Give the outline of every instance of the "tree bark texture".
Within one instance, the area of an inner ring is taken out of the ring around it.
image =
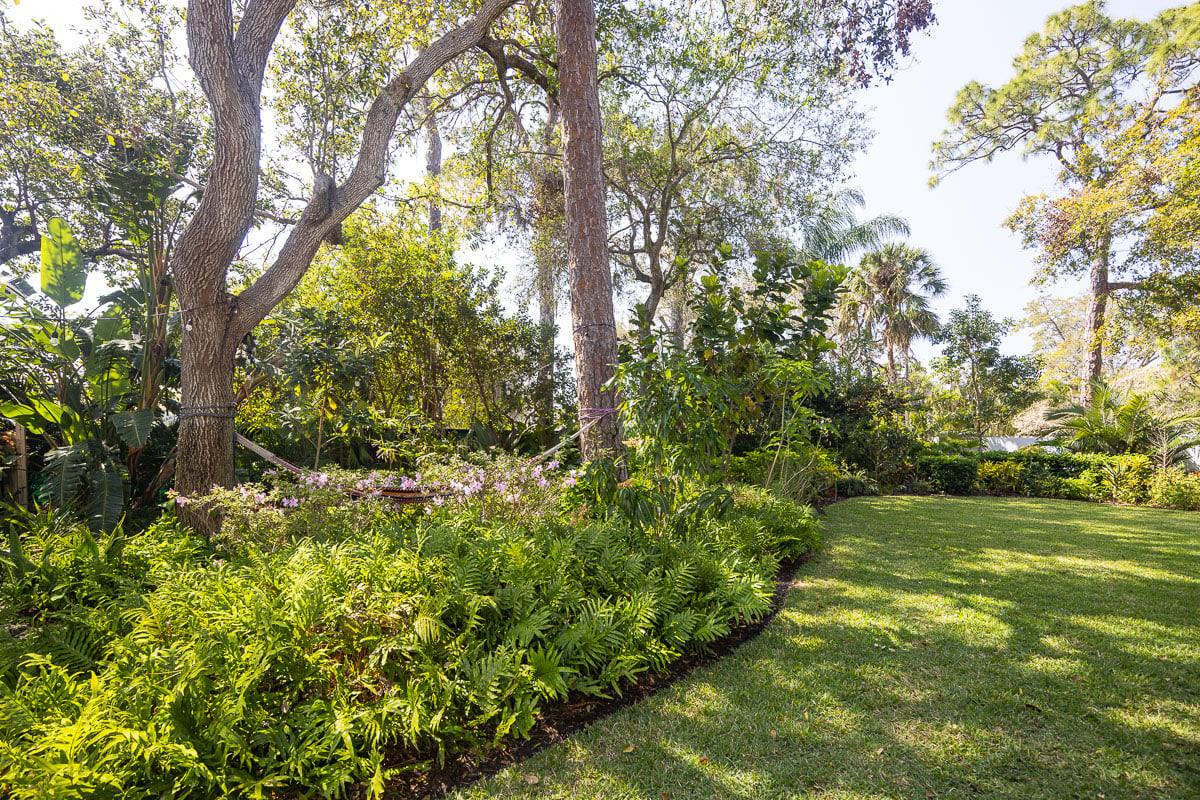
[[[213,160],[199,206],[178,240],[174,264],[184,329],[181,346],[182,400],[175,488],[182,494],[205,493],[213,484],[228,485],[233,481],[233,393],[234,357],[239,343],[300,281],[324,240],[385,181],[390,145],[400,112],[417,97],[433,72],[483,40],[490,25],[516,0],[484,0],[473,15],[422,50],[375,98],[366,114],[363,136],[354,166],[342,184],[315,181],[314,194],[287,237],[275,262],[249,287],[236,297],[227,292],[226,275],[251,225],[258,191],[261,149],[261,96],[266,63],[284,21],[296,0],[246,0],[241,18],[235,23],[232,0],[189,0],[187,18],[188,57],[212,112],[214,128]]]
[[[559,107],[551,98],[544,134],[543,155],[539,158],[531,158],[530,168],[533,174],[536,196],[533,204],[534,226],[534,252],[540,325],[542,338],[539,359],[539,426],[547,431],[553,426],[556,383],[554,370],[555,333],[557,328],[558,290],[563,269],[564,242],[563,173],[559,162],[558,147],[561,142],[558,131]]]
[[[1090,404],[1094,396],[1094,385],[1103,375],[1103,327],[1110,288],[1108,279],[1109,273],[1109,255],[1107,243],[1098,250],[1092,262],[1089,277],[1089,296],[1085,322],[1087,334],[1088,348],[1084,363],[1081,387],[1081,398],[1084,405]]]
[[[425,127],[427,140],[426,171],[431,183],[435,183],[441,172],[442,152],[442,143],[439,128],[432,101],[427,98]],[[430,233],[437,233],[441,231],[442,225],[442,211],[439,199],[435,196],[431,196],[428,205],[428,225]]]
[[[607,456],[619,460],[622,453],[621,433],[615,391],[601,388],[613,375],[617,361],[617,343],[608,252],[600,104],[598,92],[595,12],[592,0],[556,0],[555,13],[563,142],[565,213],[577,393],[581,426],[598,419],[581,437],[581,453],[585,461]]]

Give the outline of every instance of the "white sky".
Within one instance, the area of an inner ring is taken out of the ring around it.
[[[1024,305],[1038,293],[1029,282],[1034,272],[1033,253],[1022,249],[1019,237],[1002,225],[1024,195],[1051,190],[1057,170],[1046,160],[1023,161],[1016,155],[998,156],[993,162],[974,164],[948,177],[937,188],[929,189],[931,146],[945,128],[945,114],[960,88],[972,79],[998,86],[1012,75],[1012,62],[1028,35],[1041,29],[1049,14],[1075,4],[1058,0],[933,0],[939,22],[930,35],[914,40],[914,63],[896,76],[892,83],[871,88],[863,98],[876,109],[870,116],[877,137],[856,163],[853,183],[863,189],[870,214],[893,212],[908,218],[912,231],[908,241],[930,251],[949,282],[949,294],[935,305],[940,314],[960,305],[963,295],[976,293],[996,316],[1021,318]],[[1111,16],[1147,19],[1166,9],[1184,4],[1183,0],[1110,0],[1106,9]],[[1016,333],[1007,344],[1012,352],[1027,352],[1030,345],[1026,333]],[[1082,292],[1082,284],[1059,284],[1049,288],[1055,295]],[[924,343],[917,348],[922,360],[937,348]]]
[[[933,0],[939,22],[929,35],[914,39],[914,60],[888,84],[880,84],[861,95],[864,105],[875,107],[870,116],[876,136],[870,148],[855,161],[852,183],[864,190],[868,214],[897,213],[908,219],[913,232],[908,242],[931,251],[949,284],[950,292],[935,305],[940,314],[960,305],[964,294],[977,293],[994,315],[1021,318],[1024,305],[1037,294],[1029,282],[1034,270],[1032,253],[1021,248],[1019,238],[1001,225],[1024,195],[1052,189],[1055,167],[1045,160],[1023,161],[1015,155],[1000,156],[990,164],[975,164],[947,178],[935,190],[928,187],[931,144],[945,128],[945,114],[960,87],[972,79],[995,85],[1005,82],[1011,74],[1011,63],[1027,36],[1042,27],[1048,14],[1073,4],[1059,0]],[[32,19],[45,19],[68,47],[78,42],[68,28],[81,22],[79,3],[66,0],[20,0],[19,5],[8,5],[7,15],[23,27]],[[1108,0],[1108,13],[1114,16],[1148,18],[1169,7],[1182,5],[1184,0]],[[1025,353],[1030,345],[1026,333],[1011,335],[1007,349]],[[1079,285],[1060,284],[1052,288],[1057,295],[1080,292]],[[925,343],[917,348],[923,360],[937,349]]]

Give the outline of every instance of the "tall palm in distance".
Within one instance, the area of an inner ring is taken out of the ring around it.
[[[860,222],[856,213],[866,205],[863,194],[858,189],[844,188],[815,200],[813,213],[800,225],[801,253],[805,258],[823,261],[830,264],[843,263],[857,254],[877,248],[890,238],[908,236],[910,232],[907,221],[897,215],[883,214]]]
[[[906,381],[909,376],[912,343],[918,338],[935,336],[941,323],[930,307],[930,300],[946,293],[947,285],[928,251],[901,243],[889,243],[864,255],[856,268],[850,272],[839,310],[838,333],[845,338],[863,336],[887,352],[887,381],[894,386],[897,382],[897,353],[903,357]]]

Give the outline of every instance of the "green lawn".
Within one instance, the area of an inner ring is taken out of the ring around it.
[[[480,785],[463,790],[456,798],[546,797],[596,800],[684,798],[1200,798],[1200,514],[1100,506],[1059,500],[892,498],[843,502],[828,509],[827,550],[800,570],[785,609],[763,634],[735,654]]]

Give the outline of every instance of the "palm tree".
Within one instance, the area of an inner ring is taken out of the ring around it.
[[[1053,409],[1046,414],[1052,433],[1067,446],[1076,450],[1109,454],[1142,453],[1150,455],[1160,470],[1187,460],[1187,451],[1197,444],[1196,424],[1198,420],[1196,414],[1162,418],[1155,416],[1149,397],[1135,392],[1124,397],[1102,381],[1098,380],[1091,383],[1090,401],[1085,404],[1070,404]]]
[[[939,319],[929,306],[930,299],[945,294],[947,286],[931,256],[926,250],[899,243],[890,243],[863,256],[858,266],[849,276],[839,315],[838,328],[842,335],[863,334],[886,350],[888,366],[888,382],[893,385],[897,382],[896,363],[897,351],[902,355],[905,367],[905,380],[909,377],[912,343],[920,337],[931,337],[939,330]]]
[[[841,263],[858,253],[879,247],[889,237],[908,236],[910,232],[907,221],[897,215],[883,214],[860,222],[855,212],[865,206],[865,200],[860,190],[846,188],[814,200],[814,211],[800,226],[803,257],[830,263]]]

